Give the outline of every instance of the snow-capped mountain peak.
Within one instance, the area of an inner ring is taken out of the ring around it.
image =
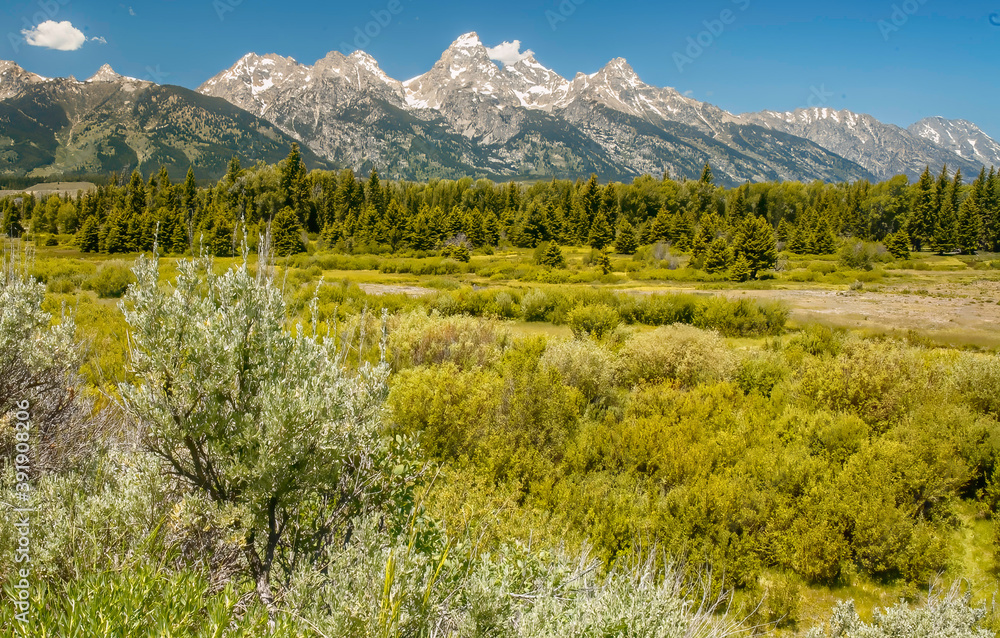
[[[973,123],[963,119],[949,120],[940,116],[924,118],[908,127],[908,131],[914,135],[927,140],[940,147],[945,148],[968,160],[988,166],[1000,166],[1000,145]]]
[[[95,74],[85,81],[89,83],[98,82],[143,82],[135,78],[120,75],[108,64],[103,64]]]
[[[27,86],[49,81],[49,79],[27,71],[12,61],[0,60],[0,100],[9,98],[20,94]]]
[[[485,48],[478,35],[476,32],[469,32],[461,36],[452,43],[449,48],[454,49],[466,49]]]
[[[539,63],[531,54],[513,64],[504,67],[504,71],[508,77],[511,88],[523,106],[532,109],[550,110],[556,105],[564,101],[569,90],[570,82],[559,74]]]
[[[597,71],[566,78],[544,65],[516,39],[488,49],[475,31],[457,37],[427,72],[402,83],[389,77],[372,57],[360,50],[346,56],[335,50],[310,67],[277,55],[248,55],[201,87],[200,92],[223,98],[270,121],[323,156],[348,158],[355,164],[391,165],[385,149],[398,144],[397,170],[404,175],[413,160],[432,174],[441,169],[435,154],[412,150],[410,138],[450,144],[455,156],[443,162],[475,162],[476,153],[494,154],[476,169],[488,174],[523,161],[516,170],[538,175],[551,170],[578,171],[580,166],[607,166],[601,171],[699,173],[706,160],[735,183],[748,180],[805,178],[833,180],[919,174],[925,165],[959,167],[965,172],[982,165],[1000,164],[1000,146],[969,122],[929,118],[905,130],[866,115],[827,106],[789,111],[767,111],[737,116],[671,88],[647,85],[625,58],[614,58]],[[0,66],[0,96],[6,81]],[[433,138],[431,131],[448,131]]]

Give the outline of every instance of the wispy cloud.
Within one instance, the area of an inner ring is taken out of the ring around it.
[[[100,44],[107,44],[107,41],[105,37],[101,36],[96,36],[98,37],[92,37],[91,36],[90,41],[96,42]]]
[[[32,28],[21,30],[22,34],[29,45],[62,51],[75,51],[82,47],[87,40],[85,35],[68,21],[56,22],[52,20],[47,20]]]
[[[487,48],[488,55],[491,59],[496,60],[506,65],[512,65],[534,54],[532,50],[526,50],[523,54],[520,50],[521,44],[521,40],[515,40],[511,42],[504,42],[492,48]]]

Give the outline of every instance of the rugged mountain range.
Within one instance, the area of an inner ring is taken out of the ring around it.
[[[294,140],[270,123],[222,100],[174,86],[162,86],[117,74],[107,64],[85,82],[73,78],[49,79],[32,74],[9,62],[0,63],[0,174],[45,177],[55,175],[89,174],[135,169],[150,172],[164,164],[174,177],[182,177],[192,165],[198,177],[217,177],[224,173],[228,160],[236,154],[245,164],[261,160],[274,163],[285,156]],[[333,166],[307,151],[306,156],[312,166]]]
[[[835,180],[864,178],[882,179],[902,172],[914,178],[928,165],[937,168],[944,164],[972,173],[984,165],[1000,164],[1000,147],[972,124],[939,119],[922,121],[909,130],[881,123],[871,116],[829,109],[733,114],[670,89],[646,85],[624,59],[614,59],[598,72],[565,79],[529,55],[511,65],[497,66],[475,32],[458,37],[428,72],[403,83],[388,77],[371,57],[359,52],[346,57],[334,52],[310,67],[286,58],[249,55],[199,88],[205,94],[221,97],[266,118],[322,156],[339,159],[357,168],[374,166],[394,177],[422,178],[459,173],[503,178],[598,174],[619,179],[648,172],[692,176],[709,160],[720,180],[731,183],[772,179]],[[419,144],[431,137],[438,152],[431,156]]]
[[[629,179],[644,172],[694,178],[709,161],[719,182],[731,185],[746,181],[883,179],[903,172],[914,179],[929,164],[936,172],[944,164],[970,174],[1000,162],[1000,146],[970,122],[931,117],[904,129],[862,114],[825,108],[737,114],[643,82],[623,58],[614,59],[597,72],[566,79],[528,55],[511,65],[498,65],[474,32],[457,38],[427,73],[403,82],[389,77],[372,57],[360,51],[347,56],[334,51],[310,66],[279,55],[248,54],[201,86],[197,96],[176,87],[160,87],[103,70],[86,82],[44,79],[0,61],[0,149],[5,166],[50,173],[94,167],[108,161],[109,152],[95,159],[99,144],[125,145],[119,164],[152,165],[166,157],[175,165],[193,160],[205,167],[232,149],[273,161],[294,138],[304,145],[311,166],[348,166],[364,174],[376,167],[385,177],[415,179],[472,176],[500,179],[539,179],[597,174],[605,179]],[[75,124],[40,124],[26,99],[59,106]],[[117,96],[106,103],[79,95],[105,92]],[[93,131],[102,142],[78,138],[82,130]],[[199,122],[195,131],[180,125],[189,120]],[[140,102],[151,106],[136,118]]]

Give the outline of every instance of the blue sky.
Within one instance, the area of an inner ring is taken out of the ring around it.
[[[543,63],[570,78],[578,71],[593,72],[615,57],[625,57],[648,84],[670,86],[731,111],[780,110],[816,105],[860,111],[903,126],[930,115],[969,119],[1000,140],[1000,73],[1000,1],[878,0],[813,3],[757,0],[714,0],[699,3],[586,0],[511,1],[474,4],[449,0],[358,0],[349,3],[300,0],[278,3],[255,0],[151,0],[120,3],[91,0],[20,0],[5,3],[0,59],[10,59],[41,75],[87,77],[105,62],[124,74],[194,88],[250,51],[289,55],[307,64],[355,40],[359,29],[375,33],[363,48],[377,59],[388,74],[404,81],[427,70],[458,35],[475,30],[488,46],[517,39]],[[60,51],[19,43],[21,29],[35,27],[42,19],[70,23],[88,39],[78,50]]]

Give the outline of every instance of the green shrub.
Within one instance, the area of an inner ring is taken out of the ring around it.
[[[878,429],[883,430],[899,422],[919,398],[926,376],[922,363],[913,355],[890,343],[853,339],[846,342],[840,355],[833,359],[812,361],[804,370],[799,388],[803,395],[834,411],[845,411],[856,415]]]
[[[838,355],[843,344],[845,334],[844,330],[837,330],[817,324],[809,324],[798,333],[793,336],[788,345],[790,349],[799,349],[813,356],[832,355]]]
[[[578,389],[590,403],[602,404],[608,402],[614,395],[614,387],[616,379],[616,359],[610,351],[599,343],[588,339],[572,339],[548,344],[541,360],[544,365],[558,370],[564,383]]]
[[[684,325],[674,325],[636,334],[623,346],[619,356],[619,368],[625,385],[673,380],[690,387],[706,382],[729,379],[735,371],[736,359],[721,337],[716,333]]]
[[[735,380],[738,386],[747,394],[754,392],[769,396],[775,386],[789,374],[789,369],[781,356],[773,353],[757,353],[740,361],[736,371]]]
[[[954,380],[958,389],[966,399],[975,409],[1000,418],[1000,358],[996,355],[965,354],[954,367]]]
[[[876,244],[855,239],[846,241],[839,252],[839,265],[847,269],[869,271],[873,269],[876,263],[889,261],[892,257],[881,244]]]
[[[566,320],[574,335],[579,338],[588,335],[597,338],[601,338],[613,331],[620,324],[620,317],[617,311],[605,304],[587,305],[578,305],[568,313]]]
[[[84,285],[85,289],[94,291],[102,298],[115,298],[123,296],[130,284],[135,283],[136,279],[130,267],[120,260],[113,260],[102,263],[98,268],[95,275],[86,281]]]
[[[389,340],[389,356],[395,370],[418,366],[439,365],[450,362],[463,369],[492,365],[498,361],[502,353],[511,343],[510,331],[495,321],[459,315],[443,317],[415,311],[393,320]]]
[[[521,306],[522,316],[525,321],[530,322],[542,322],[547,320],[555,305],[555,301],[551,298],[543,291],[539,289],[533,289],[522,297]]]
[[[766,336],[779,334],[783,331],[789,315],[788,308],[779,302],[756,303],[744,298],[732,301],[720,296],[709,299],[700,310],[694,321],[695,326],[706,329],[715,330],[726,336]]]

